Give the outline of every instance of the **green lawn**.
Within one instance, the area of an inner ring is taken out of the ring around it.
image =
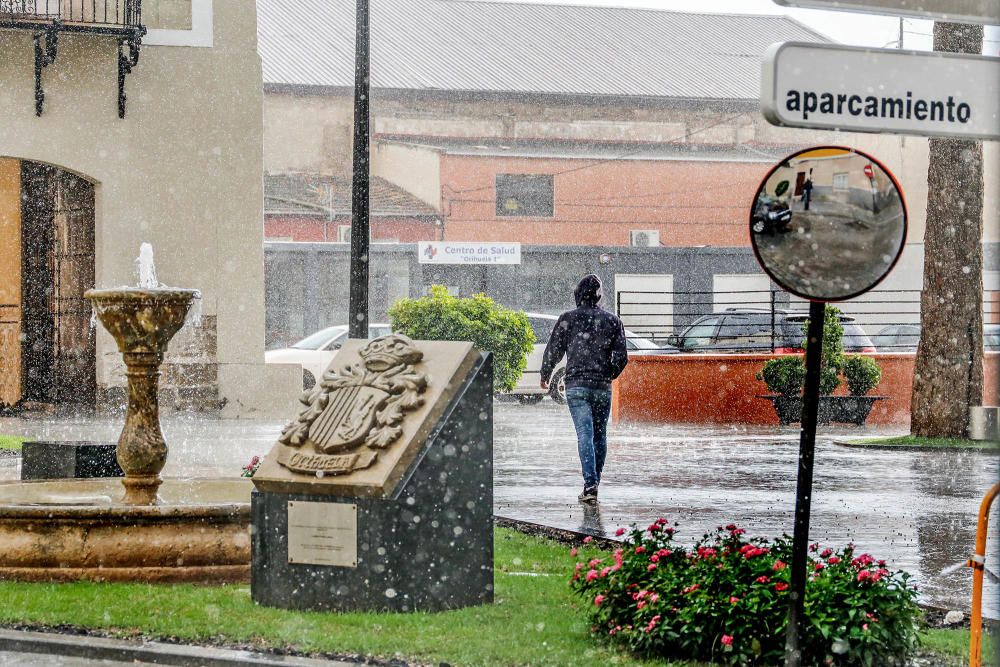
[[[930,438],[905,435],[900,436],[869,438],[862,438],[846,440],[847,444],[884,446],[889,447],[896,446],[910,448],[961,449],[980,449],[1000,451],[1000,442],[980,441],[952,438]]]
[[[254,606],[248,586],[205,586],[72,583],[68,584],[31,584],[0,581],[0,624],[67,625],[94,629],[113,636],[169,637],[192,643],[252,645],[260,649],[287,648],[307,652],[401,658],[426,663],[446,662],[455,665],[688,665],[693,663],[643,661],[598,642],[591,636],[585,618],[567,584],[572,561],[565,546],[498,527],[496,534],[496,604],[437,614],[341,614],[287,611]],[[968,631],[931,631],[925,634],[929,647],[943,656],[961,656],[967,649]],[[580,557],[590,558],[602,554],[596,549],[583,549]]]
[[[16,436],[0,435],[0,449],[5,449],[9,450],[20,451],[22,447],[22,443],[29,439],[22,437]]]

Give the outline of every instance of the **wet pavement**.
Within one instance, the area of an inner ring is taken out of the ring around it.
[[[498,515],[602,535],[635,521],[643,526],[661,515],[679,523],[678,539],[689,543],[717,525],[736,522],[753,535],[775,536],[792,531],[798,439],[798,428],[671,425],[622,425],[611,427],[609,454],[597,508],[591,509],[575,501],[582,487],[572,424],[566,409],[547,400],[535,406],[495,402],[495,510]],[[832,442],[836,437],[887,432],[836,426],[819,428],[812,508],[811,539],[837,548],[853,540],[859,548],[913,574],[923,602],[967,611],[971,594],[971,570],[963,567],[948,573],[950,567],[965,561],[974,544],[977,512],[982,495],[1000,475],[997,456],[975,452],[897,451],[846,448]],[[237,476],[250,457],[267,453],[284,424],[195,418],[164,418],[163,429],[171,451],[164,474],[173,477]],[[0,419],[0,433],[56,440],[116,440],[121,419]],[[985,615],[1000,619],[997,584],[986,584]],[[989,541],[987,566],[995,570],[1000,559],[1000,539]],[[0,479],[16,479],[17,466],[0,458]],[[992,537],[1000,523],[996,507],[991,518]]]

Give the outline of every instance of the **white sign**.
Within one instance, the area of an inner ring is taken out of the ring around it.
[[[865,132],[886,132],[917,135],[988,139],[1000,139],[1000,59],[973,55],[877,49],[791,42],[773,44],[765,55],[761,91],[762,114],[774,125]]]
[[[995,0],[773,0],[778,5],[833,10],[900,15],[920,18],[972,23],[1000,24],[1000,4]]]
[[[419,263],[426,264],[521,264],[521,252],[520,243],[440,242],[419,242],[418,247]]]
[[[357,564],[357,506],[353,504],[320,502],[287,501],[288,534],[288,562],[298,564],[314,564],[355,568]]]

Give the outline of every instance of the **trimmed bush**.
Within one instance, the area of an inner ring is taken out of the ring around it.
[[[851,396],[864,396],[877,386],[882,376],[882,371],[875,359],[858,355],[851,355],[846,357],[843,367],[843,371]]]
[[[471,341],[479,350],[493,354],[494,388],[497,392],[513,391],[526,365],[527,358],[536,339],[525,313],[504,308],[482,294],[466,298],[460,298],[449,295],[445,286],[431,286],[430,295],[416,299],[403,299],[395,303],[388,312],[392,329],[418,340]]]
[[[744,531],[732,524],[704,536],[690,551],[673,542],[674,528],[661,518],[644,530],[633,528],[622,546],[609,557],[577,563],[569,585],[583,600],[595,634],[648,657],[711,661],[732,665],[782,664],[788,611],[792,544],[787,536],[773,541],[743,538]],[[868,554],[855,555],[852,544],[839,551],[811,546],[808,560],[802,645],[804,665],[903,665],[917,646],[919,612],[914,588],[908,582],[909,574],[891,570]]]
[[[763,381],[770,392],[789,397],[799,396],[802,392],[805,375],[805,369],[802,359],[797,356],[788,356],[767,361],[760,372],[756,373],[756,378]]]
[[[839,374],[844,362],[844,353],[843,340],[844,330],[839,318],[842,311],[828,303],[825,307],[821,358],[820,395],[827,395],[832,394],[840,384]],[[803,340],[803,348],[808,349],[808,337],[809,319],[802,324]]]

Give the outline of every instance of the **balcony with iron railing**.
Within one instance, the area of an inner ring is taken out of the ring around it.
[[[142,38],[146,31],[141,14],[142,0],[0,0],[0,29],[31,31],[34,42],[35,106],[36,115],[43,115],[45,96],[42,83],[42,72],[55,62],[58,51],[59,34],[63,32],[86,33],[109,36],[118,40],[118,109],[120,118],[124,118],[126,105],[125,78],[137,64]]]
[[[43,29],[48,26],[55,26],[64,31],[105,33],[110,34],[127,34],[142,28],[141,9],[141,0],[0,0],[0,28]]]

